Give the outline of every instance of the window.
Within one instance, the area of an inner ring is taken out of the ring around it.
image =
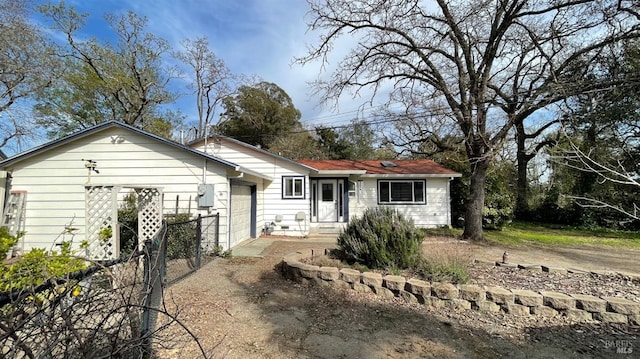
[[[288,176],[290,177],[285,176],[283,179],[283,190],[282,195],[284,199],[300,199],[304,198],[304,177],[298,177]]]
[[[380,180],[378,183],[378,202],[382,204],[386,203],[391,204],[401,203],[408,204],[425,204],[425,180]]]
[[[356,182],[352,181],[349,181],[348,184],[348,196],[351,198],[356,198]]]

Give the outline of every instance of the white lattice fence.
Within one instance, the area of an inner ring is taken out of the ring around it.
[[[119,234],[117,230],[117,210],[118,206],[117,199],[118,189],[113,186],[86,186],[86,232],[88,243],[89,258],[93,260],[104,260],[119,258]]]
[[[89,258],[93,260],[106,260],[118,258],[120,253],[118,218],[118,195],[123,187],[115,186],[86,186],[86,224]],[[142,250],[145,240],[154,238],[162,226],[162,191],[157,188],[134,188],[138,199],[138,248]]]
[[[162,194],[159,188],[137,188],[136,190],[138,201],[138,243],[140,250],[146,240],[153,240],[156,235],[162,227],[163,210],[162,205]]]

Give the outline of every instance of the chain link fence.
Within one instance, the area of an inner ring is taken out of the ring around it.
[[[165,276],[167,284],[171,284],[198,270],[204,264],[212,260],[215,254],[219,252],[219,214],[207,216],[199,216],[195,219],[180,221],[167,222],[167,228],[163,243],[166,247],[166,252],[165,261],[166,271]]]

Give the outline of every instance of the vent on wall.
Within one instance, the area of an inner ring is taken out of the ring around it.
[[[393,167],[397,167],[397,166],[394,162],[388,161],[383,161],[380,163],[382,167],[392,168]]]

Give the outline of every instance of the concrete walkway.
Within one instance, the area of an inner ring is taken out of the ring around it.
[[[256,239],[248,240],[233,248],[231,253],[235,257],[256,257],[260,258],[264,257],[264,251],[276,241],[295,242],[302,244],[307,243],[326,243],[328,246],[335,245],[336,241],[337,235],[311,235],[304,237],[269,236],[263,236]]]

